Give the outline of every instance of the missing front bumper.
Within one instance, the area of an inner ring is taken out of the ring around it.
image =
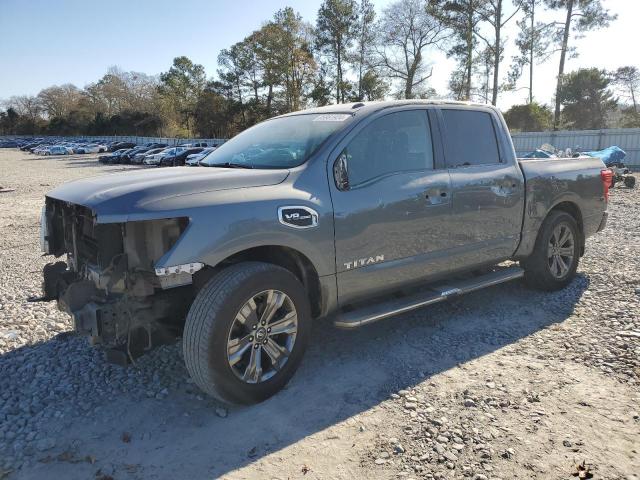
[[[69,314],[73,320],[74,329],[77,334],[89,337],[92,344],[100,344],[107,347],[107,359],[115,363],[124,364],[159,345],[173,343],[182,331],[186,314],[193,299],[193,289],[188,287],[159,290],[148,296],[138,297],[127,294],[108,294],[105,290],[97,288],[94,281],[81,278],[67,269],[64,262],[46,265],[44,272],[45,282],[45,294],[49,300],[57,300],[59,309]]]

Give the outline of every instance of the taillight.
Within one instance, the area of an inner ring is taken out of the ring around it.
[[[612,183],[613,179],[613,173],[611,170],[607,169],[605,170],[601,170],[601,178],[603,185],[603,194],[606,202],[609,198],[609,189]]]

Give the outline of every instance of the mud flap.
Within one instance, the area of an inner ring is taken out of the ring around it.
[[[68,276],[73,273],[67,271],[67,263],[60,261],[62,262],[48,263],[43,269],[43,296],[42,300],[45,301],[56,300],[67,285]]]

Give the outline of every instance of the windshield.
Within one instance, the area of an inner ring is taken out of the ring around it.
[[[251,168],[275,169],[296,167],[305,162],[329,136],[341,127],[350,114],[304,114],[292,116],[277,118],[261,123],[239,134],[210,153],[201,162],[202,166],[237,166]]]

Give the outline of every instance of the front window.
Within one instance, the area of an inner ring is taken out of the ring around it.
[[[251,168],[274,169],[292,168],[300,165],[307,161],[310,157],[328,137],[339,129],[351,115],[347,114],[301,114],[292,116],[276,118],[259,124],[243,132],[222,145],[208,155],[200,162],[204,166],[227,166]]]
[[[429,122],[426,110],[411,110],[387,114],[373,121],[359,132],[350,142],[344,151],[348,162],[348,173],[349,183],[351,187],[357,186],[370,180],[393,173],[402,172],[430,170],[434,168],[433,149]]]

